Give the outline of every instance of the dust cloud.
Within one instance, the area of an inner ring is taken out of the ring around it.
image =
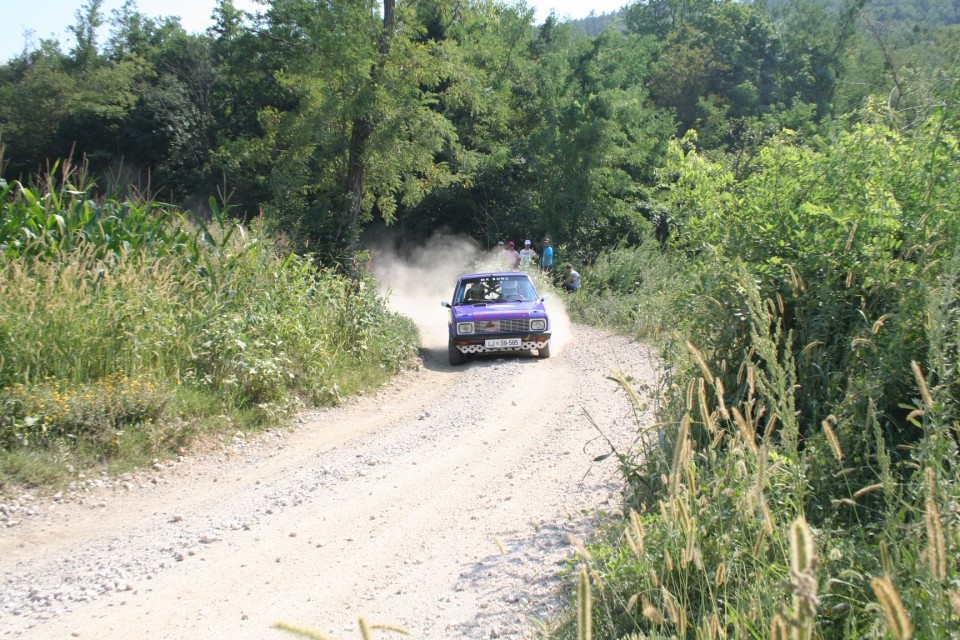
[[[446,350],[448,310],[441,306],[441,302],[450,300],[458,276],[467,273],[501,270],[497,264],[497,249],[483,251],[470,239],[460,236],[439,233],[422,246],[396,248],[393,243],[382,238],[369,247],[372,257],[371,271],[379,284],[381,294],[386,298],[391,309],[412,319],[420,330],[422,348],[432,350]],[[549,281],[538,273],[533,273],[533,279],[539,293],[547,297],[546,303],[552,326],[551,351],[557,355],[571,337],[569,316],[562,298],[562,289],[553,289]]]
[[[551,326],[551,348],[552,354],[559,354],[570,341],[572,337],[571,321],[565,303],[561,297],[565,294],[562,288],[553,288],[550,283],[537,280],[536,283],[538,291],[541,295],[547,294],[547,298],[544,303],[549,315]]]

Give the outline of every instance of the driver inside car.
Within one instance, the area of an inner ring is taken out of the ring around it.
[[[485,299],[486,289],[480,281],[477,281],[472,283],[465,293],[465,301],[471,302],[484,301]]]

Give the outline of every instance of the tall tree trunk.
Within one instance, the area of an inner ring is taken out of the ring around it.
[[[355,256],[359,234],[359,225],[364,193],[365,161],[364,156],[367,142],[374,129],[374,123],[369,115],[361,114],[353,122],[346,173],[343,186],[344,200],[339,242],[346,249],[348,257],[352,260]],[[383,26],[380,38],[379,57],[371,71],[370,84],[373,92],[380,85],[390,48],[395,26],[395,0],[383,0]]]

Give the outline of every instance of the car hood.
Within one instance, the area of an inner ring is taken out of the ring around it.
[[[459,305],[452,308],[457,321],[482,321],[508,319],[537,318],[545,318],[547,314],[542,302],[500,302],[496,303]]]

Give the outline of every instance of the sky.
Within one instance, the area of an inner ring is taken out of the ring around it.
[[[69,26],[76,23],[75,13],[85,4],[87,0],[4,0],[0,28],[0,62],[4,62],[23,51],[26,41],[23,34],[27,31],[32,32],[33,49],[40,39],[53,37],[61,42],[61,50],[69,51],[72,46],[72,37],[67,30]],[[203,32],[211,23],[210,16],[216,0],[136,0],[138,10],[150,17],[179,16],[183,27],[190,32]],[[584,18],[594,11],[598,14],[614,12],[629,0],[527,0],[527,6],[536,9],[536,22],[542,22],[552,9],[559,18]],[[103,15],[109,19],[111,12],[123,5],[123,0],[104,0],[102,7]],[[253,0],[233,0],[236,7],[247,10],[257,8]],[[106,38],[105,33],[100,39],[102,43]]]

